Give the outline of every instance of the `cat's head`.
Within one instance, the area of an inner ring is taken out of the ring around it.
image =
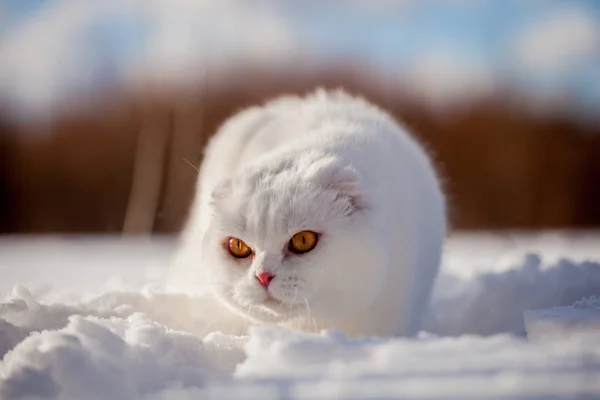
[[[361,178],[356,170],[339,162],[337,158],[326,156],[311,162],[299,160],[292,157],[264,160],[217,186],[212,193],[210,226],[203,242],[203,261],[208,280],[220,299],[252,319],[266,321],[277,321],[302,315],[323,318],[341,318],[364,308],[378,295],[385,276],[378,241],[367,217],[369,209],[368,199],[361,190]]]

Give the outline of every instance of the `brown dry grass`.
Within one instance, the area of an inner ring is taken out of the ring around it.
[[[95,107],[76,113],[65,114],[48,127],[0,127],[0,231],[8,232],[122,232],[131,188],[137,134],[150,124],[168,138],[161,160],[159,186],[156,211],[150,223],[154,232],[174,232],[181,228],[192,197],[196,172],[186,161],[199,166],[205,143],[227,117],[243,107],[260,102],[281,93],[303,93],[317,86],[332,87],[342,86],[380,104],[416,132],[432,151],[445,179],[451,198],[452,223],[457,228],[509,228],[588,227],[600,225],[600,128],[584,128],[567,119],[549,115],[535,116],[513,106],[515,96],[508,93],[441,115],[410,99],[400,91],[377,86],[360,70],[332,68],[308,73],[247,71],[232,76],[231,80],[208,86],[198,91],[147,93],[98,97]]]

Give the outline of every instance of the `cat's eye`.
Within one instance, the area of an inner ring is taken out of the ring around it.
[[[232,256],[238,258],[246,258],[252,254],[252,249],[242,240],[238,238],[232,237],[228,241],[228,249]]]
[[[318,239],[318,234],[314,232],[310,231],[302,231],[295,234],[290,240],[288,245],[288,249],[293,253],[297,254],[301,254],[306,253],[314,249],[317,243]]]

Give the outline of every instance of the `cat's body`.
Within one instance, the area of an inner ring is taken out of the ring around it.
[[[434,170],[426,154],[414,139],[387,114],[366,102],[341,92],[318,91],[304,98],[286,97],[240,112],[224,124],[208,145],[200,172],[198,190],[171,275],[171,283],[207,288],[224,308],[213,311],[226,321],[213,329],[237,333],[251,322],[274,323],[307,329],[338,329],[352,336],[369,335],[403,335],[416,333],[438,270],[446,226],[444,198]],[[314,250],[296,255],[289,241],[296,232],[308,232],[318,238]],[[228,242],[236,238],[247,245],[251,255],[245,258],[233,258]],[[270,277],[268,283],[256,277],[262,273]]]

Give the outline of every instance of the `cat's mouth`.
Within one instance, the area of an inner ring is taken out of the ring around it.
[[[283,301],[279,300],[272,295],[267,291],[265,291],[266,296],[259,304],[270,309],[276,309],[284,306],[285,304]]]
[[[289,302],[277,299],[275,296],[267,291],[264,291],[264,295],[259,298],[250,298],[234,295],[231,300],[242,310],[252,309],[256,311],[260,311],[262,316],[256,315],[253,316],[262,319],[269,320],[273,322],[281,321],[289,318],[293,318],[303,313],[306,308],[304,304]]]
[[[281,301],[276,299],[269,295],[263,302],[264,305],[269,306],[274,306],[274,307],[278,306],[282,306],[284,303]]]
[[[304,305],[300,304],[294,304],[286,303],[273,297],[270,295],[262,302],[262,306],[272,313],[275,313],[279,315],[286,315],[289,317],[295,316],[296,312],[300,309],[304,308]]]

